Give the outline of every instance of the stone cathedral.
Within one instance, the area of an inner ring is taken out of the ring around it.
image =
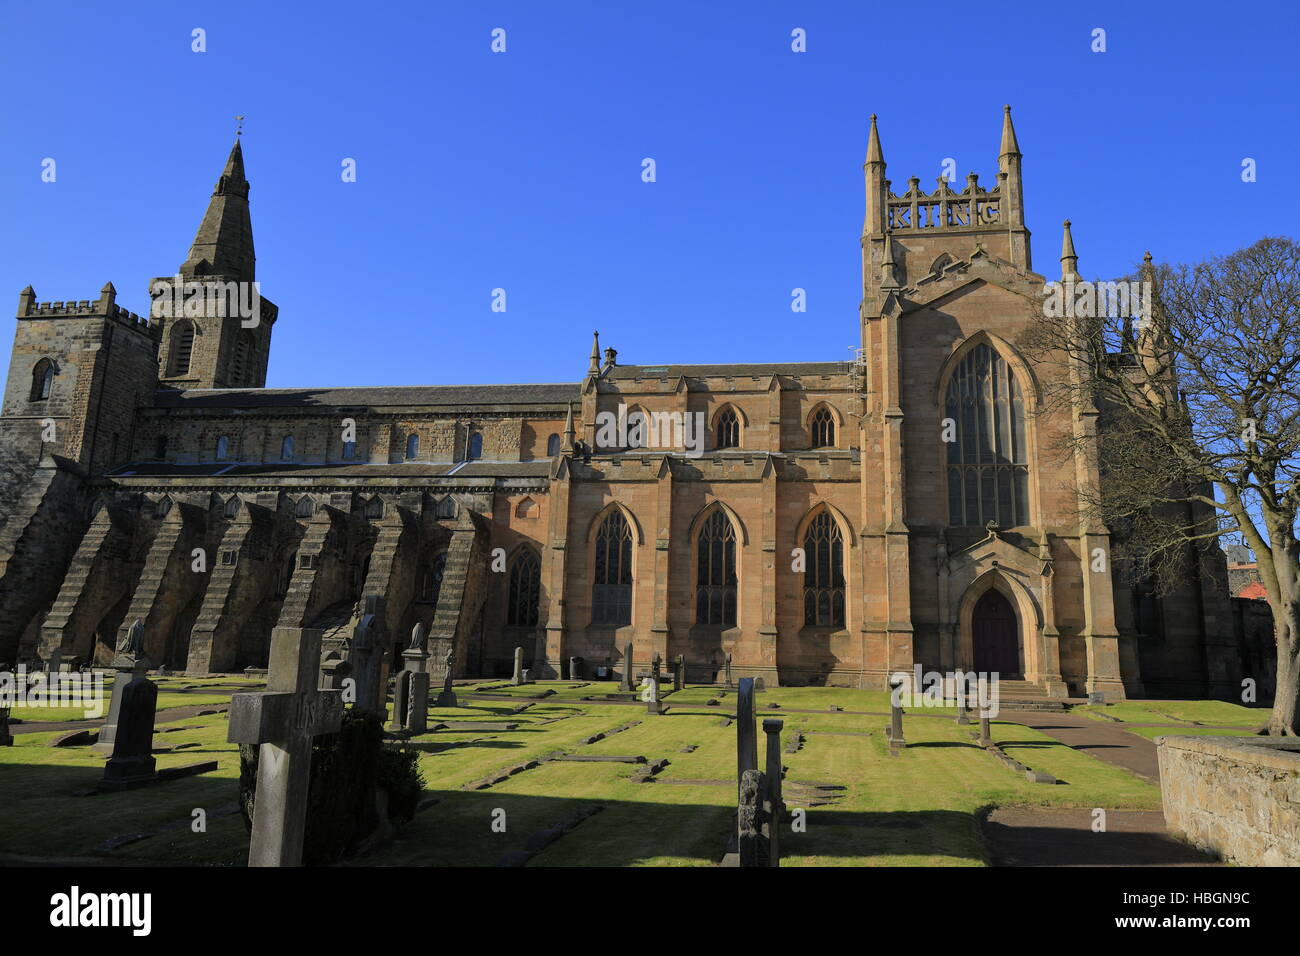
[[[133,620],[144,621],[149,659],[194,674],[265,666],[273,626],[318,627],[330,654],[345,660],[362,630],[395,657],[415,623],[428,625],[435,662],[454,649],[455,677],[507,675],[516,646],[538,677],[613,675],[682,654],[690,681],[714,680],[731,654],[733,673],[780,685],[826,684],[882,688],[893,670],[993,670],[1031,696],[1221,694],[1240,679],[1224,589],[1206,578],[1163,600],[1090,567],[1090,556],[1110,549],[1108,530],[1079,520],[1079,491],[1100,479],[1087,455],[1055,451],[1058,436],[1097,429],[1095,413],[1038,414],[1042,382],[1014,344],[1042,302],[1046,277],[1033,271],[1024,211],[1020,150],[1008,107],[1003,118],[996,179],[893,190],[873,116],[866,155],[859,354],[854,362],[687,365],[627,364],[597,340],[579,380],[563,384],[332,388],[264,388],[278,307],[262,296],[254,324],[211,295],[166,303],[168,281],[207,293],[257,282],[244,153],[235,142],[179,273],[153,282],[147,317],[123,309],[111,282],[94,299],[41,302],[30,285],[21,292],[0,425],[0,662],[107,663]],[[611,416],[640,425],[656,419],[699,422],[703,447],[689,454],[674,429],[622,428],[613,442],[599,424]],[[1060,274],[1078,274],[1067,222]]]

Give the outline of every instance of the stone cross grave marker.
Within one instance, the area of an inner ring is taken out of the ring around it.
[[[733,686],[732,673],[732,655],[729,651],[725,656],[725,687],[730,688]]]
[[[120,791],[150,784],[157,779],[156,762],[152,754],[152,742],[156,712],[157,686],[147,678],[143,663],[144,625],[139,619],[131,625],[125,653],[134,661],[129,682],[123,679],[123,668],[119,668],[118,680],[125,684],[120,693],[114,688],[114,700],[118,707],[113,738],[112,755],[106,764],[103,777],[97,787],[102,791]]]
[[[769,846],[768,851],[768,866],[778,867],[780,863],[779,840],[779,829],[784,816],[784,809],[782,793],[782,776],[783,772],[780,735],[783,728],[783,720],[767,717],[762,723],[767,742],[765,779],[766,777]]]
[[[455,653],[454,648],[449,649],[444,659],[444,679],[442,689],[435,702],[435,707],[458,707],[458,700],[453,690],[453,671],[455,660]]]
[[[423,734],[427,729],[427,716],[430,676],[428,672],[429,653],[426,648],[427,631],[422,624],[416,624],[413,629],[409,647],[402,653],[405,662],[404,675],[408,675],[407,704],[403,728],[414,735]]]
[[[620,687],[621,691],[631,692],[635,689],[632,663],[633,651],[633,644],[629,641],[625,646],[623,659],[622,672],[622,679]]]
[[[129,627],[126,635],[119,643],[116,655],[111,665],[116,672],[113,684],[107,718],[101,729],[97,742],[91,749],[99,753],[112,754],[117,730],[122,700],[126,687],[137,674],[144,674],[150,665],[144,654],[144,626],[142,620],[135,620]]]
[[[650,675],[648,679],[649,683],[645,697],[647,704],[647,713],[660,714],[662,710],[660,696],[660,670],[662,659],[657,651],[652,658]]]
[[[523,659],[523,649],[521,646],[514,649],[513,665],[512,684],[516,685],[520,685],[524,683]]]
[[[684,656],[679,654],[675,659],[673,676],[674,680],[674,692],[678,692],[682,690],[685,682],[685,665]]]
[[[267,691],[236,694],[231,699],[228,742],[260,745],[253,825],[248,860],[248,866],[301,866],[307,810],[313,737],[339,731],[342,718],[342,692],[316,689],[322,632],[317,629],[277,627],[272,632]]]

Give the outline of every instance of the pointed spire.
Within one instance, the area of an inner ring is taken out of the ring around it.
[[[574,450],[576,441],[576,435],[572,402],[569,404],[567,410],[563,438],[562,452],[570,453]]]
[[[885,164],[878,131],[876,114],[872,113],[870,119],[869,140],[866,157],[866,164]]]
[[[101,293],[115,296],[116,290],[111,281],[109,281],[100,289]]]
[[[999,156],[1012,155],[1021,155],[1011,116],[1011,109],[1010,105],[1005,105],[1000,151]]]
[[[1078,279],[1077,264],[1078,258],[1073,243],[1071,229],[1071,221],[1067,219],[1063,224],[1064,231],[1061,257],[1062,279]]]
[[[217,183],[188,255],[180,270],[182,274],[189,276],[220,275],[240,281],[254,280],[255,258],[248,198],[250,187],[245,175],[241,143],[237,137]]]
[[[590,375],[599,375],[600,367],[599,334],[596,330],[593,334],[593,344],[591,352],[588,373]]]

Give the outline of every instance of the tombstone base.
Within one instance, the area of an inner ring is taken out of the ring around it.
[[[97,786],[101,792],[118,792],[151,785],[157,781],[156,762],[152,756],[136,756],[110,759],[105,766],[104,776]]]
[[[661,701],[647,701],[647,713],[652,714],[663,714],[663,705]]]
[[[434,703],[434,706],[439,708],[448,707],[459,707],[457,698],[454,692],[448,691],[444,691],[439,694]]]

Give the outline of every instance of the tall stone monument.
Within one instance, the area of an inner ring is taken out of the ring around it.
[[[278,628],[273,629],[267,691],[233,695],[231,702],[228,742],[260,745],[254,812],[248,866],[301,866],[307,811],[313,737],[338,731],[342,718],[342,692],[316,689],[322,633],[316,629]]]
[[[119,644],[116,655],[111,665],[115,672],[107,718],[101,728],[97,742],[92,749],[99,753],[112,754],[117,731],[122,699],[125,689],[134,677],[146,673],[149,667],[149,662],[144,653],[144,626],[142,620],[135,620]]]
[[[112,755],[106,764],[98,789],[107,792],[119,791],[147,785],[157,780],[156,762],[152,754],[152,747],[158,687],[146,677],[145,668],[140,666],[143,661],[144,629],[142,622],[136,620],[129,630],[124,656],[113,662],[119,673],[118,681],[129,664],[132,677],[119,692],[115,686],[113,701],[117,705],[116,722],[114,727]]]

